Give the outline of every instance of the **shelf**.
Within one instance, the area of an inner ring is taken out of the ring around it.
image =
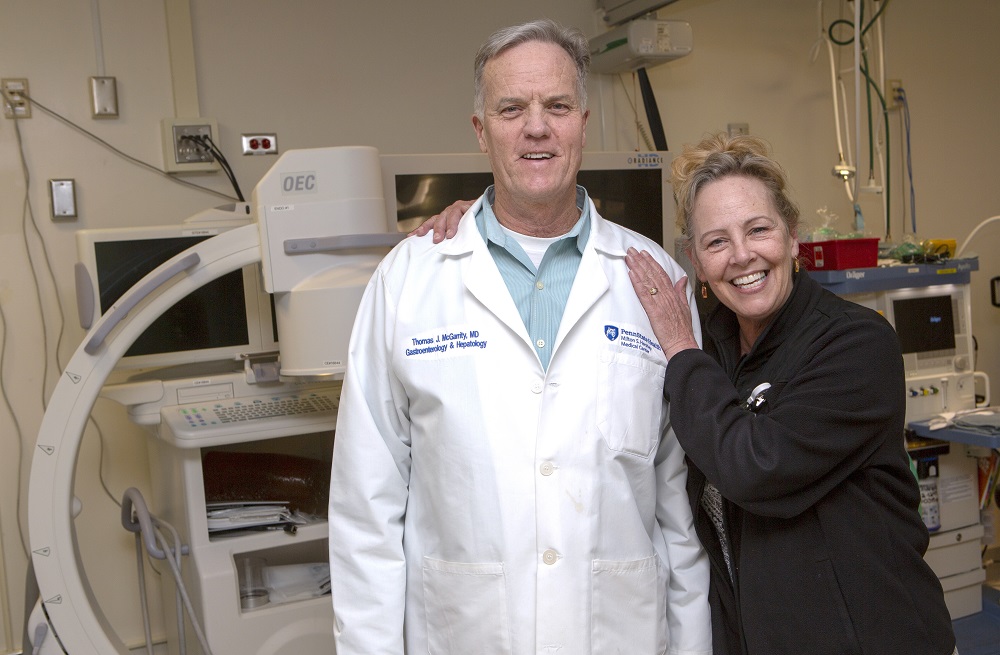
[[[930,420],[924,420],[909,423],[907,427],[920,437],[947,441],[989,448],[1000,448],[1000,435],[992,435],[950,427],[933,430],[929,427]]]
[[[328,537],[328,523],[324,520],[299,527],[294,535],[281,530],[235,531],[231,534],[221,533],[210,533],[209,538],[210,544],[225,545],[228,550],[234,553],[243,553],[285,547],[292,547],[298,544],[324,539]]]
[[[868,268],[824,271],[809,271],[809,275],[830,291],[838,295],[865,293],[912,287],[922,287],[945,284],[966,284],[970,282],[972,272],[979,269],[978,258],[950,260],[937,264],[924,264],[898,265]]]

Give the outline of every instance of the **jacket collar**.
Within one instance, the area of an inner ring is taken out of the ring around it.
[[[793,274],[792,291],[787,301],[757,339],[746,358],[766,357],[778,347],[791,327],[807,316],[818,300],[823,287],[810,277],[804,269]],[[709,314],[705,322],[705,333],[713,341],[717,351],[716,356],[728,371],[732,371],[740,359],[739,350],[739,326],[735,313],[720,302]]]

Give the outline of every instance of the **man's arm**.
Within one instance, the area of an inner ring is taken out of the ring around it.
[[[405,602],[406,570],[402,541],[410,466],[410,450],[405,398],[390,372],[388,339],[392,318],[391,302],[387,298],[378,271],[366,290],[353,328],[347,368],[340,404],[333,457],[329,505],[329,544],[335,644],[338,655],[401,655],[403,651],[403,622]]]

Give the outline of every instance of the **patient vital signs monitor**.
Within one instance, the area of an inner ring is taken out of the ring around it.
[[[872,293],[846,295],[848,299],[878,311],[895,327],[903,355],[907,389],[907,421],[920,420],[942,412],[968,409],[975,406],[974,344],[971,329],[971,308],[969,284],[945,284],[931,286],[902,288]]]

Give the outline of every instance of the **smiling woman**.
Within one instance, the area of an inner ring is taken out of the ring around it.
[[[904,448],[904,375],[899,340],[883,316],[827,292],[795,262],[798,210],[786,194],[785,175],[759,138],[719,135],[687,148],[672,164],[678,221],[689,256],[703,287],[709,284],[720,302],[704,319],[704,351],[699,350],[686,315],[686,280],[671,280],[646,252],[630,251],[626,259],[633,288],[669,361],[663,391],[670,400],[672,424],[689,460],[687,489],[698,533],[712,561],[711,593],[714,653],[728,655],[751,653],[893,653],[949,655],[956,645],[940,582],[923,559],[929,537],[917,509],[921,497]]]

